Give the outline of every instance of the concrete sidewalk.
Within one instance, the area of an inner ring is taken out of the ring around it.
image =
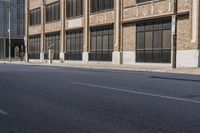
[[[53,66],[66,67],[79,68],[96,69],[116,70],[121,70],[138,71],[155,72],[175,73],[187,74],[200,75],[200,68],[181,68],[173,69],[169,67],[171,66],[159,65],[139,65],[117,65],[109,63],[91,63],[87,64],[83,63],[72,63],[74,62],[66,63],[61,63],[57,62],[52,64],[37,62],[29,62],[29,63],[17,61],[7,62],[9,61],[0,61],[0,64],[13,64],[30,65],[47,66]]]

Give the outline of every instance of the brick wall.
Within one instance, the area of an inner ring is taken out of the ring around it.
[[[123,51],[134,51],[136,48],[136,25],[134,24],[125,24],[123,27]]]

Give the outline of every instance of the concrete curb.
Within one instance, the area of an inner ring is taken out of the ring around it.
[[[200,69],[196,68],[176,68],[178,69],[164,68],[166,67],[160,68],[152,67],[146,68],[148,67],[142,68],[137,68],[142,66],[138,66],[134,65],[133,66],[117,65],[101,65],[85,64],[79,65],[81,64],[68,64],[64,63],[64,64],[59,63],[51,64],[35,62],[28,63],[24,62],[12,62],[0,61],[0,64],[8,64],[25,65],[39,66],[54,67],[59,67],[76,68],[94,69],[115,70],[123,70],[130,71],[147,72],[151,72],[168,73],[172,73],[185,74],[200,75]]]

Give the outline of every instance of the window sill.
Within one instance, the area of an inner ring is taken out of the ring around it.
[[[60,20],[56,20],[54,21],[47,22],[44,24],[50,24],[58,22],[62,22]]]
[[[100,11],[90,13],[90,15],[92,15],[104,13],[114,11],[114,9],[108,9]]]
[[[69,20],[78,18],[82,18],[83,16],[84,15],[79,15],[79,16],[67,17],[66,16],[66,20]]]
[[[41,24],[36,24],[38,25],[31,25],[29,26],[30,28],[35,27],[41,26]]]

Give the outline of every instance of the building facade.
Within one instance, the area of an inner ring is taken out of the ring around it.
[[[25,8],[25,0],[11,0],[10,2],[5,0],[0,0],[0,59],[7,58],[8,58],[9,54],[9,11],[10,9],[11,19],[10,23],[11,25],[11,31],[10,29],[11,37],[11,57],[15,57],[19,56],[21,51],[25,51],[24,44],[24,35],[25,31],[24,27],[25,23],[24,24]]]
[[[174,60],[177,67],[199,67],[200,63],[199,22],[199,0],[178,0],[177,5],[177,18],[176,29],[174,26],[174,22],[172,18],[175,8],[174,0],[26,0],[26,37],[27,59],[44,61],[48,59],[48,52],[49,48],[54,49],[54,60],[63,62],[98,63],[96,62],[119,64],[156,65],[165,65],[171,67]],[[177,38],[175,50],[172,44],[174,43],[172,38],[175,31]]]

